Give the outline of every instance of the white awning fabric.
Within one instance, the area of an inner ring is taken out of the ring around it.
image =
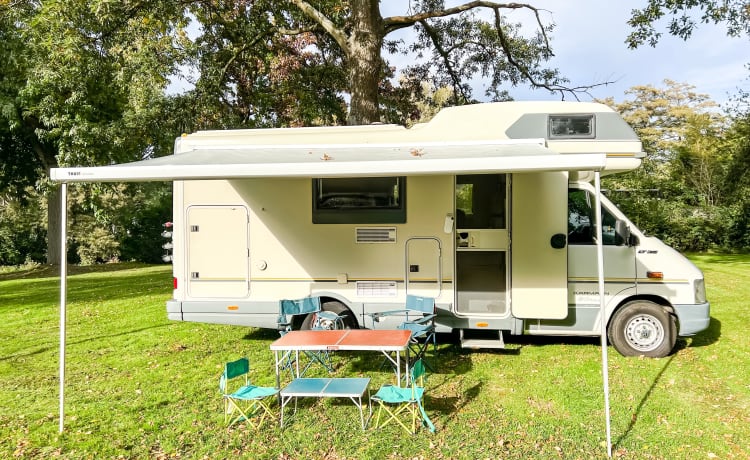
[[[200,146],[188,152],[130,163],[109,166],[56,168],[51,170],[51,180],[63,182],[171,181],[176,180],[231,179],[261,177],[353,177],[408,175],[458,174],[506,172],[602,170],[606,164],[606,154],[560,154],[544,146],[544,140],[507,141],[509,140],[445,143],[393,144],[265,145]]]

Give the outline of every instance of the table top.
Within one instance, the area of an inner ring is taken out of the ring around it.
[[[301,350],[325,350],[398,351],[404,351],[408,346],[411,334],[409,330],[395,330],[383,329],[379,330],[359,329],[345,329],[343,330],[302,330],[290,331],[272,343],[270,349],[276,351]]]
[[[368,378],[296,378],[289,383],[286,387],[281,390],[281,396],[300,396],[298,397],[311,396],[342,397],[361,397],[367,389],[370,379]]]

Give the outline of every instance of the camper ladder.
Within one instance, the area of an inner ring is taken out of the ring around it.
[[[503,338],[503,332],[500,330],[487,330],[465,329],[460,329],[460,340],[462,348],[469,348],[478,349],[482,348],[489,349],[505,349],[505,344]]]

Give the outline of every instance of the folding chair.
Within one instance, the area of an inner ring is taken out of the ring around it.
[[[279,302],[279,316],[277,322],[279,332],[282,336],[293,329],[293,316],[311,315],[310,330],[344,329],[343,317],[333,312],[322,310],[320,297],[307,297],[294,300],[284,299]],[[320,364],[330,372],[334,371],[330,355],[327,351],[323,352],[305,351],[305,355],[310,359],[300,372],[299,377],[303,376],[312,364],[316,362]],[[285,356],[284,361],[281,365],[281,369],[287,369],[292,373],[292,377],[296,377],[294,370],[294,359],[290,352]]]
[[[276,396],[279,390],[273,387],[260,387],[251,384],[249,380],[249,360],[245,357],[238,360],[226,363],[219,384],[219,389],[223,396],[224,406],[224,420],[228,427],[236,422],[244,420],[256,428],[260,427],[267,416],[274,417],[265,399]],[[233,379],[244,376],[244,384],[229,394],[228,385]],[[259,419],[254,423],[252,417],[259,414]]]
[[[383,317],[397,315],[403,315],[404,321],[395,328],[409,330],[411,334],[410,343],[410,350],[414,360],[424,359],[428,347],[431,341],[435,350],[436,348],[435,319],[435,298],[411,295],[407,295],[406,300],[405,309],[375,313],[371,314],[374,322],[379,322]],[[425,360],[424,365],[434,371]]]
[[[410,434],[415,434],[417,430],[417,419],[421,419],[421,424],[427,427],[431,432],[435,433],[435,427],[425,412],[423,404],[424,394],[425,368],[422,360],[417,360],[411,368],[411,381],[409,386],[405,387],[390,385],[382,385],[377,393],[371,397],[371,401],[378,402],[378,411],[375,424],[376,429],[382,427],[393,420]],[[388,417],[381,423],[381,411],[386,411]],[[410,427],[405,423],[404,419],[410,420]]]

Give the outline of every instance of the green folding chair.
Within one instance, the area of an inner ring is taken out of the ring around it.
[[[435,433],[435,427],[426,413],[423,405],[424,395],[425,368],[422,360],[417,360],[411,368],[411,381],[410,386],[404,387],[388,385],[381,386],[377,393],[371,397],[371,401],[377,402],[378,408],[375,427],[380,428],[393,421],[400,425],[407,433],[414,434],[418,431],[417,420],[421,420],[421,425],[426,426],[431,432]],[[381,424],[381,414],[384,410],[387,416]],[[406,421],[411,422],[408,426]]]
[[[274,387],[263,387],[252,385],[249,379],[249,360],[245,357],[226,364],[219,383],[219,389],[222,394],[224,403],[224,422],[229,426],[238,421],[247,421],[250,426],[257,428],[262,425],[266,417],[275,418],[268,404],[279,390]],[[244,384],[230,393],[228,387],[230,383],[244,376]]]
[[[333,312],[322,310],[320,297],[312,296],[294,300],[284,299],[279,302],[279,316],[277,322],[278,329],[281,336],[299,326],[302,321],[298,321],[295,327],[294,316],[306,317],[311,314],[310,330],[344,329],[343,317]],[[300,377],[304,375],[311,365],[317,362],[330,372],[334,370],[330,354],[326,351],[321,352],[313,351],[303,351],[309,360],[300,372]],[[286,355],[280,369],[288,369],[294,378],[294,361],[291,353]]]
[[[396,316],[404,320],[396,326],[396,329],[405,329],[410,331],[410,351],[414,360],[424,360],[428,347],[432,342],[434,352],[436,350],[435,307],[435,298],[412,295],[407,295],[404,309],[372,313],[373,325],[385,318],[391,316]],[[434,370],[427,361],[423,361],[425,366],[434,372]]]

